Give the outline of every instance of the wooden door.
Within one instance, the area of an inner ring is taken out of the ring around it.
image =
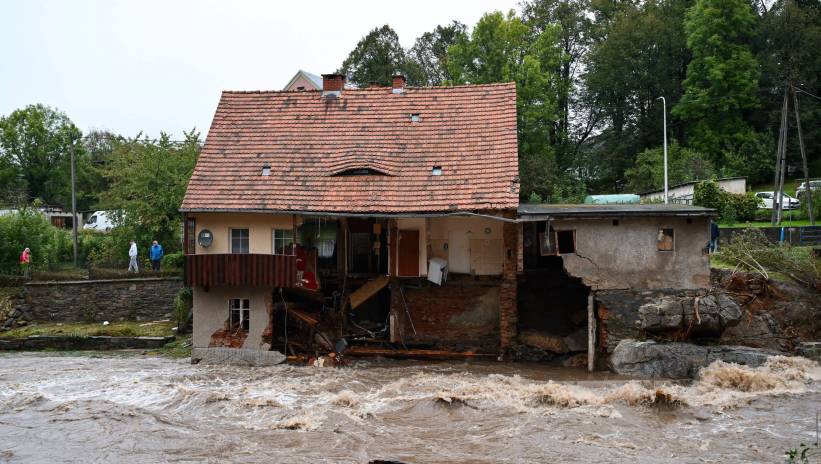
[[[399,257],[398,262],[398,276],[419,276],[419,230],[400,230],[399,234],[398,253]]]

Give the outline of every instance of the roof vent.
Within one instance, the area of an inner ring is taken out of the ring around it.
[[[270,164],[266,163],[265,163],[262,168],[262,175],[265,176],[270,176],[271,171],[271,167]]]
[[[433,166],[433,168],[431,170],[431,175],[436,176],[441,176],[442,174],[442,167],[437,165],[438,166]]]

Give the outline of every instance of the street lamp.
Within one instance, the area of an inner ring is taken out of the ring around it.
[[[657,100],[662,100],[663,104],[663,135],[664,139],[663,146],[664,157],[663,161],[664,165],[664,203],[667,204],[669,203],[668,194],[668,155],[667,146],[666,123],[666,100],[663,96],[656,99]]]

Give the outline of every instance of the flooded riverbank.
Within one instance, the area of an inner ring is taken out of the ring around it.
[[[700,381],[689,385],[625,380],[612,375],[518,364],[453,362],[430,364],[388,361],[359,362],[344,369],[290,367],[250,368],[193,366],[183,361],[133,356],[65,356],[42,354],[0,355],[0,462],[244,462],[335,463],[390,459],[405,462],[513,462],[644,463],[677,462],[783,462],[785,450],[815,442],[816,413],[821,407],[821,368],[803,358],[776,358],[757,370],[718,363],[711,366]]]

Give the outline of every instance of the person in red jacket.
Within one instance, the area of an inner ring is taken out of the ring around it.
[[[30,278],[31,253],[29,247],[26,247],[21,254],[20,259],[20,264],[23,270],[23,274],[26,278]]]

